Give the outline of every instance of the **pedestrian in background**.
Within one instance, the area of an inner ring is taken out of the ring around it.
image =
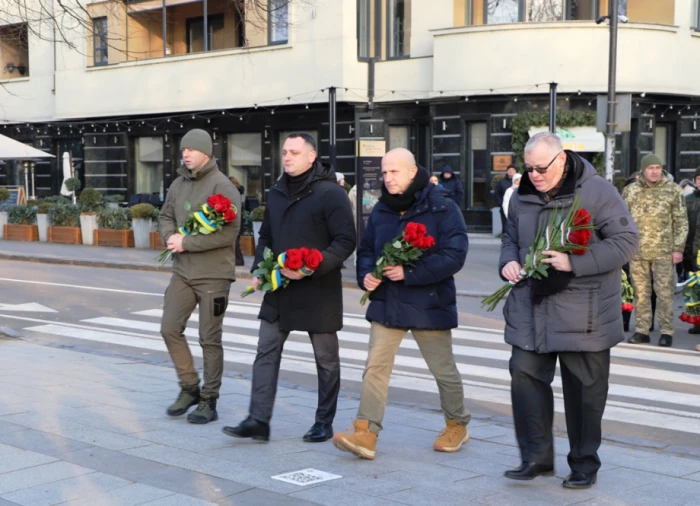
[[[455,176],[454,171],[450,165],[446,165],[442,170],[439,180],[448,198],[449,198],[461,209],[464,191],[462,184],[458,177]]]
[[[674,312],[673,301],[675,289],[675,280],[674,265],[682,262],[688,233],[688,217],[681,189],[667,177],[663,170],[660,158],[654,154],[646,154],[641,161],[641,176],[635,183],[625,188],[623,197],[639,230],[640,242],[639,249],[630,264],[631,280],[634,287],[636,302],[636,333],[627,341],[632,344],[649,343],[650,339],[648,332],[653,325],[650,300],[652,289],[656,292],[659,323],[661,334],[658,344],[664,347],[672,346],[674,330]]]
[[[516,166],[512,164],[507,167],[506,175],[496,184],[494,191],[495,204],[499,209],[499,213],[501,218],[502,230],[505,230],[506,216],[503,206],[504,198],[506,192],[513,184],[512,178],[517,172]]]
[[[518,189],[522,177],[521,174],[515,173],[512,178],[512,184],[506,191],[504,195],[503,200],[502,210],[506,218],[508,217],[508,210],[509,202],[513,194]]]
[[[171,184],[159,217],[159,230],[163,241],[174,254],[171,281],[165,293],[161,331],[178,376],[181,390],[177,400],[166,409],[169,416],[182,416],[192,406],[197,405],[197,409],[188,415],[187,420],[192,423],[205,424],[219,418],[216,410],[224,363],[222,341],[223,321],[227,306],[231,282],[235,280],[235,257],[234,244],[239,233],[241,222],[241,197],[235,186],[219,169],[213,155],[212,139],[205,130],[195,129],[186,133],[180,144],[184,165],[178,169],[179,176]],[[216,194],[222,194],[231,201],[238,211],[235,221],[215,233],[183,236],[177,232],[197,206],[206,203],[208,198]],[[200,391],[199,379],[188,343],[184,334],[188,320],[197,305],[199,308],[199,342],[203,352],[203,384]]]

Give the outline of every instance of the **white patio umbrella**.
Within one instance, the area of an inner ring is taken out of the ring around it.
[[[66,180],[72,177],[71,168],[71,161],[69,152],[64,152],[62,158],[63,180],[62,185],[60,193],[65,196],[71,196],[73,192],[67,189],[65,184]]]

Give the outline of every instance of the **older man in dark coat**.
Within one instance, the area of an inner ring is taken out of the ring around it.
[[[553,474],[554,453],[552,431],[554,408],[552,384],[558,357],[560,365],[570,451],[567,459],[572,472],[562,484],[567,488],[586,488],[594,484],[601,463],[597,453],[601,440],[601,423],[607,397],[610,366],[610,349],[624,339],[621,312],[621,267],[635,255],[639,240],[637,230],[627,207],[613,185],[601,178],[590,164],[573,152],[564,151],[557,135],[546,132],[532,136],[525,148],[525,171],[518,193],[512,198],[500,256],[500,271],[503,278],[515,284],[504,307],[506,343],[513,345],[510,363],[512,403],[516,435],[522,458],[521,467],[506,472],[506,478],[529,480],[541,475]],[[540,223],[547,220],[554,210],[571,208],[574,196],[580,198],[582,207],[589,212],[596,229],[585,253],[579,256],[545,251],[546,259],[541,262],[550,264],[549,277],[542,280],[522,280],[521,270]]]
[[[290,134],[284,144],[282,153],[285,172],[269,192],[254,265],[262,261],[264,248],[269,248],[276,254],[295,248],[307,247],[320,250],[324,259],[312,276],[306,277],[288,269],[282,269],[281,274],[291,280],[286,288],[266,293],[259,315],[261,321],[257,354],[253,367],[252,388],[249,417],[236,427],[224,427],[223,432],[233,437],[269,441],[269,424],[272,414],[284,342],[292,330],[309,332],[316,361],[318,377],[318,404],[316,422],[303,438],[307,442],[323,442],[333,436],[332,423],[336,412],[340,381],[339,345],[337,333],[343,325],[342,283],[340,268],[355,248],[356,236],[351,207],[344,189],[337,184],[334,169],[318,162],[315,142],[307,133]],[[261,282],[254,278],[252,285],[256,286]]]

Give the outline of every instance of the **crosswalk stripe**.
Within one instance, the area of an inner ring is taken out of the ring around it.
[[[642,406],[623,402],[609,401],[605,413],[605,419],[645,426],[656,427],[696,434],[700,434],[700,414],[684,411]],[[25,328],[28,330],[78,339],[166,352],[165,344],[157,337],[148,338],[116,334],[104,330],[79,328],[51,323]],[[430,375],[396,370],[392,374],[391,383],[394,387],[433,393],[438,392],[434,380]],[[509,387],[501,385],[494,385],[487,387],[472,386],[465,382],[467,386],[465,393],[468,398],[479,401],[510,405]],[[286,354],[282,362],[282,370],[316,375],[315,363],[312,358],[292,357]],[[225,345],[225,361],[251,365],[254,359],[255,351]],[[343,363],[340,374],[343,380],[361,382],[362,365]],[[564,409],[561,395],[557,393],[555,397],[555,411],[563,413]],[[191,347],[193,355],[201,358],[202,350],[196,345]]]
[[[682,372],[654,369],[643,366],[639,367],[617,364],[611,364],[611,374],[639,379],[666,381],[690,385],[700,386],[700,375]],[[160,330],[160,324],[135,320],[107,317],[98,317],[84,320],[82,322],[141,330],[158,333]],[[454,345],[453,349],[455,354],[459,356],[483,358],[505,361],[510,360],[510,351]],[[249,329],[259,329],[259,321],[224,318],[225,325]],[[368,338],[366,335],[350,333],[342,331],[337,334],[342,341],[367,343]],[[418,348],[415,341],[405,341],[400,344],[403,349]],[[195,337],[199,334],[196,329],[188,327],[184,334]],[[198,315],[193,315],[196,319]]]

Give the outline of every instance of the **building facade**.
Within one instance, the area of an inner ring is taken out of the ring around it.
[[[352,185],[360,168],[357,155],[358,140],[384,141],[385,149],[407,147],[415,153],[420,164],[435,172],[450,164],[466,188],[462,208],[471,230],[491,230],[492,187],[510,160],[519,164],[523,143],[534,130],[547,126],[550,83],[556,83],[558,124],[585,156],[600,166],[602,148],[594,131],[597,98],[607,91],[609,29],[594,20],[607,12],[607,0],[317,0],[301,2],[282,0],[138,0],[91,2],[78,11],[85,21],[57,31],[51,22],[25,19],[5,0],[0,5],[8,13],[0,30],[0,132],[57,156],[54,161],[37,163],[35,178],[36,196],[56,194],[62,181],[61,155],[70,151],[83,184],[109,194],[164,194],[180,165],[179,140],[191,127],[210,130],[221,169],[240,180],[248,197],[264,201],[267,190],[280,174],[280,146],[288,132],[304,130],[317,137],[322,158],[328,161],[330,149],[329,97],[334,90],[338,102],[335,123],[336,167]],[[700,163],[700,70],[693,64],[700,55],[698,0],[621,0],[628,22],[619,25],[617,91],[632,96],[631,129],[618,135],[615,169],[619,178],[637,170],[641,156],[654,150],[677,180],[689,176]],[[0,185],[22,185],[22,169],[9,164],[0,168]],[[34,0],[57,13],[67,7],[52,0]],[[68,16],[55,16],[57,23],[67,22]],[[588,134],[594,141],[576,141]]]

